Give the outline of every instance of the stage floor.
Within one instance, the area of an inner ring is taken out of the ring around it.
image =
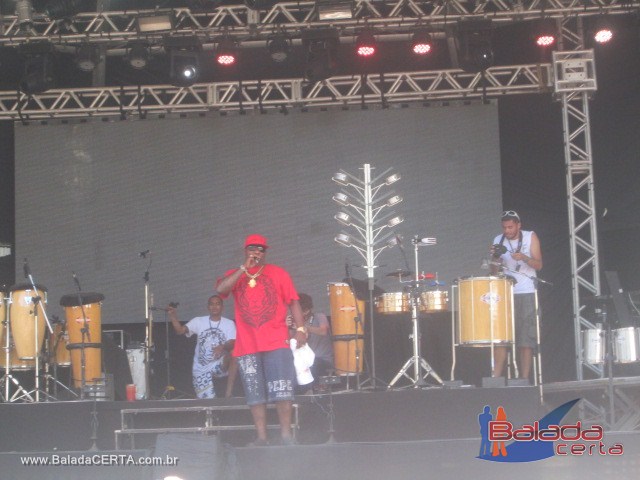
[[[618,442],[625,447],[622,456],[605,455],[559,456],[529,463],[498,463],[477,459],[480,443],[478,416],[487,404],[494,413],[500,405],[504,408],[510,422],[515,425],[531,424],[559,405],[566,397],[581,398],[580,385],[572,384],[562,388],[555,383],[542,403],[538,387],[481,388],[435,388],[380,391],[350,391],[319,396],[297,396],[300,425],[297,446],[243,447],[253,436],[252,430],[224,431],[212,436],[195,434],[137,435],[135,445],[124,444],[118,452],[114,451],[114,431],[121,427],[121,411],[126,409],[173,408],[176,415],[136,419],[135,428],[152,428],[174,426],[195,426],[203,423],[202,415],[181,409],[202,406],[242,406],[244,399],[194,400],[169,400],[126,402],[103,402],[83,401],[0,404],[0,479],[69,479],[78,478],[136,480],[163,478],[170,471],[148,466],[120,465],[117,455],[128,455],[130,459],[172,454],[179,459],[175,472],[185,479],[289,479],[418,478],[457,479],[466,477],[494,479],[499,475],[513,475],[520,479],[536,478],[575,479],[612,477],[635,478],[640,460],[640,432],[606,432],[603,442],[607,447]],[[74,458],[115,455],[113,464],[93,467],[77,465],[24,466],[25,457],[33,455],[78,463]],[[215,420],[218,425],[251,423],[248,410],[222,412]],[[566,420],[572,422],[576,418],[573,410]],[[96,451],[90,451],[95,437]]]

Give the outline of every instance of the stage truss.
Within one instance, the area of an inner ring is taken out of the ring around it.
[[[104,119],[142,119],[150,115],[164,116],[214,113],[279,111],[283,114],[295,109],[368,106],[393,107],[405,104],[489,99],[512,94],[553,94],[562,105],[572,272],[572,287],[577,380],[582,380],[585,368],[602,377],[602,368],[584,362],[580,331],[594,326],[583,314],[587,297],[600,294],[600,278],[588,98],[597,88],[593,51],[585,50],[583,18],[602,14],[621,15],[639,11],[640,1],[594,0],[534,0],[530,2],[495,0],[479,0],[475,2],[398,0],[384,6],[372,0],[357,0],[356,19],[327,22],[316,21],[315,2],[280,2],[267,11],[252,11],[242,5],[222,6],[211,12],[195,13],[187,9],[172,9],[177,21],[171,35],[196,34],[206,43],[213,43],[215,38],[223,33],[244,41],[264,41],[275,32],[285,32],[294,39],[307,29],[336,27],[342,36],[352,35],[366,25],[376,28],[376,36],[409,34],[412,28],[425,25],[450,35],[450,28],[461,18],[491,18],[495,23],[504,24],[554,17],[561,35],[560,52],[555,53],[551,64],[505,66],[493,67],[482,73],[469,73],[458,70],[395,73],[335,77],[311,84],[303,79],[289,79],[199,84],[184,88],[162,85],[61,89],[29,96],[19,92],[0,92],[0,118],[26,122],[95,118]],[[35,16],[29,31],[19,27],[16,17],[0,17],[0,46],[15,46],[37,40],[48,40],[57,45],[71,45],[88,42],[105,44],[109,48],[122,47],[126,42],[137,39],[160,44],[165,33],[141,34],[136,30],[136,19],[150,11],[82,13],[62,23]]]
[[[458,70],[389,73],[382,75],[364,75],[335,77],[312,84],[300,78],[256,81],[198,84],[188,87],[176,87],[168,85],[154,85],[50,90],[41,94],[28,95],[16,92],[0,92],[0,118],[27,121],[39,121],[66,118],[144,118],[148,115],[163,115],[214,112],[235,112],[278,110],[284,113],[291,109],[306,109],[313,107],[349,106],[378,104],[384,106],[403,103],[484,99],[510,94],[532,94],[552,91],[552,73],[550,64],[492,67],[483,73],[469,73]]]
[[[354,34],[366,25],[375,28],[377,36],[411,32],[417,26],[427,26],[434,30],[447,30],[462,18],[489,18],[497,24],[504,24],[549,18],[563,20],[587,16],[627,14],[640,8],[639,0],[537,0],[527,1],[485,0],[469,1],[395,0],[388,3],[374,0],[355,0],[354,19],[319,21],[315,3],[311,1],[277,3],[268,10],[260,11],[252,10],[243,5],[223,5],[211,11],[198,12],[185,8],[150,10],[109,11],[83,13],[62,21],[51,20],[42,15],[34,14],[32,24],[27,28],[20,25],[16,16],[0,17],[0,45],[10,46],[38,40],[47,40],[60,45],[75,45],[87,42],[116,46],[132,40],[144,40],[152,44],[161,43],[166,32],[140,33],[137,29],[137,18],[157,13],[170,12],[175,18],[171,35],[196,34],[206,43],[213,43],[215,37],[225,34],[240,40],[264,40],[275,32],[285,32],[292,38],[299,37],[304,30],[336,27],[342,36]]]

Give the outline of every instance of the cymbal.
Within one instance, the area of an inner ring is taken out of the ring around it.
[[[384,276],[391,277],[398,277],[396,278],[407,277],[413,275],[413,272],[409,271],[401,270],[397,270],[389,273]]]

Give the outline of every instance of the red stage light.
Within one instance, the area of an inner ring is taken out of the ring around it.
[[[375,38],[372,33],[368,31],[364,31],[359,34],[356,39],[356,51],[357,55],[364,58],[368,58],[373,56],[377,52],[376,42]]]
[[[234,55],[226,54],[222,54],[217,56],[217,63],[224,66],[228,66],[234,64],[236,59]]]

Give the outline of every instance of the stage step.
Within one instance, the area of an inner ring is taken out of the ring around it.
[[[137,408],[121,410],[121,428],[115,431],[115,450],[121,450],[120,438],[128,436],[130,444],[128,448],[134,448],[135,442],[135,435],[140,434],[185,433],[203,433],[236,430],[249,430],[255,428],[251,415],[247,415],[247,422],[230,425],[219,425],[220,419],[217,414],[233,411],[244,411],[249,412],[249,406],[244,404],[232,405],[203,406],[183,407]],[[204,413],[204,424],[199,426],[179,427],[175,426],[167,427],[160,426],[140,428],[134,427],[134,418],[145,417],[146,422],[153,421],[153,416],[161,415],[160,420],[166,422],[168,414]],[[292,429],[295,437],[299,428],[299,405],[295,402],[292,406],[293,412]],[[267,429],[280,429],[279,423],[267,423]],[[271,404],[266,406],[268,410],[275,410],[276,406]]]

